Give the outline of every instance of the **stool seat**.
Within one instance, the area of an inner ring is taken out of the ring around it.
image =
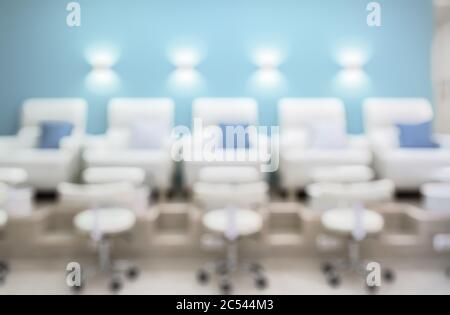
[[[375,176],[374,171],[370,168],[366,166],[343,166],[339,167],[325,167],[317,168],[312,172],[311,177],[312,181],[316,183],[354,183],[367,182],[372,180]]]
[[[18,168],[0,168],[0,182],[8,185],[15,186],[19,185],[24,184],[27,182],[28,178],[28,174],[25,170]]]
[[[324,228],[331,232],[337,233],[338,234],[351,236],[357,227],[357,223],[355,209],[333,209],[325,212],[322,216],[321,221]],[[363,229],[365,233],[372,235],[381,233],[384,227],[384,218],[376,212],[370,210],[364,209],[361,214],[362,218],[361,223],[361,229]]]
[[[1,230],[6,226],[8,219],[8,215],[6,211],[0,209],[0,230]]]
[[[86,169],[83,173],[83,179],[86,184],[104,184],[122,182],[127,182],[137,186],[143,185],[145,181],[146,177],[146,171],[140,168],[130,167],[98,167]]]
[[[84,211],[77,215],[74,219],[74,226],[80,231],[84,233],[89,233],[96,232],[102,235],[112,236],[124,233],[130,231],[134,226],[136,222],[136,217],[132,210],[121,208],[102,208],[100,209],[92,209]]]
[[[235,225],[234,231],[238,237],[242,237],[249,236],[256,234],[262,230],[263,226],[263,221],[262,216],[255,211],[251,210],[243,209],[234,209],[235,214],[231,214],[235,217]],[[214,210],[207,213],[203,216],[203,225],[209,230],[216,233],[225,234],[229,229],[229,220],[230,216],[229,212],[234,210],[222,209],[218,210]]]

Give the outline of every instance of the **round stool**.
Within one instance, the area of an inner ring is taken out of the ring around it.
[[[326,211],[321,218],[321,222],[326,231],[343,238],[348,242],[348,257],[324,264],[322,269],[326,276],[329,284],[334,287],[339,285],[341,281],[340,273],[353,272],[363,277],[367,289],[372,292],[378,288],[366,283],[366,273],[369,262],[360,258],[360,250],[361,242],[367,237],[375,236],[383,232],[385,223],[384,218],[377,212],[366,209],[353,209],[339,208]],[[389,282],[394,281],[394,274],[390,269],[384,268],[382,275],[385,280]]]
[[[77,229],[83,233],[96,234],[103,236],[111,236],[123,234],[132,230],[136,222],[136,217],[132,210],[118,208],[106,208],[102,209],[93,209],[84,211],[74,217],[74,224]]]
[[[231,277],[240,267],[246,268],[254,278],[256,287],[262,289],[267,286],[267,280],[264,274],[264,270],[260,264],[251,262],[243,262],[239,260],[238,247],[238,243],[241,238],[249,237],[262,231],[263,225],[263,217],[255,211],[241,208],[216,209],[209,212],[203,216],[203,226],[210,231],[222,235],[226,242],[226,255],[224,259],[216,262],[206,264],[200,271],[197,277],[202,284],[208,282],[211,273],[215,273],[221,277],[219,286],[223,294],[228,294],[232,292],[233,288]]]
[[[360,222],[358,223],[357,215],[354,209],[335,209],[326,211],[322,216],[321,219],[322,224],[327,231],[343,236],[352,236],[356,228],[363,230],[368,235],[375,235],[381,233],[384,227],[384,220],[382,216],[376,212],[365,209],[361,210],[360,216]],[[357,223],[361,225],[358,228]]]
[[[133,211],[123,208],[101,208],[86,210],[76,215],[73,222],[76,229],[84,234],[88,234],[95,243],[98,257],[100,272],[109,274],[111,276],[110,289],[114,292],[119,291],[123,286],[122,274],[125,274],[126,277],[133,280],[138,276],[139,272],[138,268],[124,261],[117,262],[113,261],[111,253],[112,241],[111,239],[131,231],[136,223],[136,217]],[[79,287],[74,287],[75,290],[81,290],[83,286]]]

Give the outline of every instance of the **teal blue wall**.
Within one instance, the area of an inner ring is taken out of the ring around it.
[[[282,96],[338,96],[344,99],[348,108],[350,131],[357,133],[363,130],[361,118],[361,100],[368,96],[418,96],[431,98],[430,59],[433,14],[431,0],[380,0],[383,10],[383,27],[370,29],[366,23],[366,6],[369,0],[134,0],[78,0],[82,8],[82,26],[76,29],[67,27],[65,7],[69,0],[10,0],[0,2],[0,134],[11,134],[16,131],[20,106],[24,99],[32,97],[67,97],[78,96],[86,98],[90,104],[88,129],[92,133],[102,133],[106,126],[106,105],[109,98],[115,96],[168,96],[176,99],[176,123],[190,124],[191,100],[198,96],[249,96],[257,98],[260,103],[260,121],[265,124],[277,124],[276,102]],[[114,69],[120,79],[120,85],[112,91],[95,91],[86,84],[86,78],[90,70],[85,54],[92,46],[107,45],[115,47],[120,55]],[[197,47],[204,57],[198,67],[205,84],[201,89],[176,89],[167,82],[174,68],[169,59],[171,48],[185,46]],[[254,88],[249,82],[256,69],[251,56],[258,47],[276,47],[285,57],[280,69],[286,84],[278,89]],[[369,56],[365,69],[369,80],[364,88],[343,88],[335,84],[337,74],[341,69],[336,60],[337,53],[347,47],[360,50]]]

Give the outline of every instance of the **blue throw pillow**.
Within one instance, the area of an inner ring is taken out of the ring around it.
[[[49,122],[42,122],[40,125],[41,133],[38,146],[39,149],[59,149],[61,140],[65,137],[67,137],[71,135],[74,128],[73,124],[66,122],[53,122],[47,121]]]
[[[250,140],[248,130],[249,125],[242,123],[220,123],[219,126],[221,130],[222,134],[222,141],[223,149],[250,149]]]
[[[401,148],[439,148],[439,145],[434,142],[432,138],[433,130],[431,121],[426,123],[416,124],[398,124],[397,126],[400,132],[400,136],[399,140]]]

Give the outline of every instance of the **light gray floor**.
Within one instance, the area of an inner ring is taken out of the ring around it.
[[[237,287],[236,294],[339,294],[366,294],[362,280],[356,277],[346,277],[342,286],[338,289],[332,289],[326,283],[319,269],[319,261],[312,259],[279,258],[264,260],[270,282],[270,287],[264,291],[254,289],[252,281],[246,276],[237,276],[235,283]],[[141,277],[135,282],[127,283],[121,294],[158,294],[181,295],[191,294],[206,295],[213,295],[218,293],[216,281],[204,287],[196,283],[195,272],[200,265],[201,261],[186,259],[156,259],[137,262],[143,270]],[[7,294],[72,294],[65,283],[65,271],[66,261],[50,260],[43,261],[12,261],[13,270],[6,284],[0,288],[0,295]],[[450,294],[450,279],[446,278],[444,270],[445,262],[441,261],[416,261],[406,260],[389,263],[397,272],[397,281],[393,284],[384,284],[379,293],[384,294]],[[100,277],[89,282],[84,293],[89,294],[110,294],[106,288],[107,282],[105,278]]]

